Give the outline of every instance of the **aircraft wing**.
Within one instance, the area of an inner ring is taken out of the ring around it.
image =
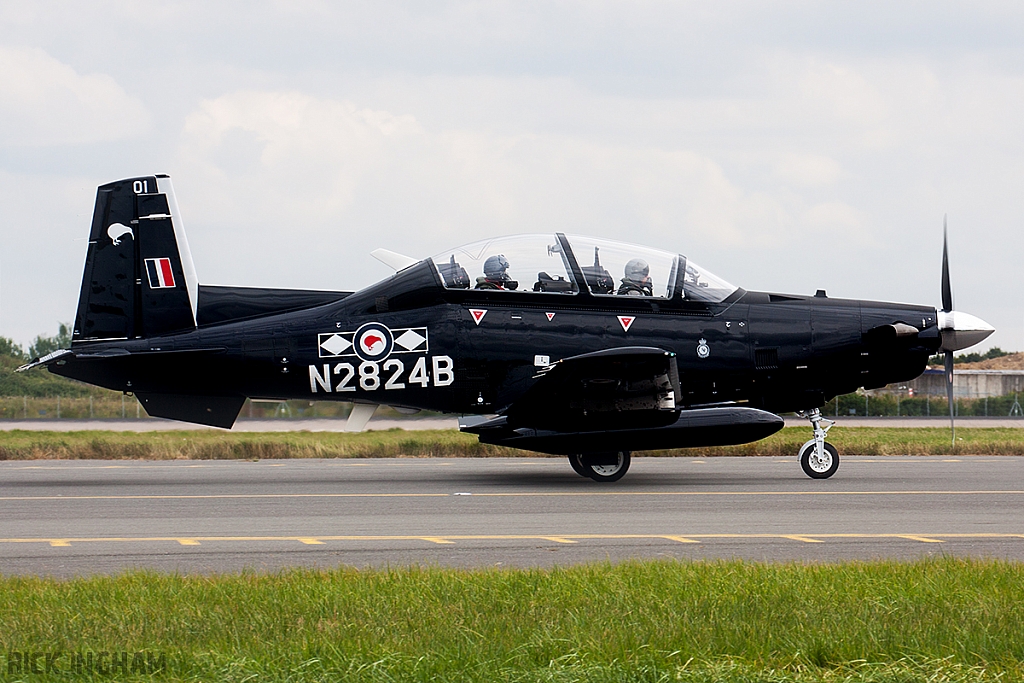
[[[784,426],[783,418],[765,411],[738,405],[682,410],[676,354],[656,347],[622,347],[563,359],[541,370],[535,384],[500,415],[492,417],[465,417],[460,420],[460,430],[477,434],[481,442],[556,454],[678,448],[747,443],[773,434]]]
[[[609,349],[563,359],[541,369],[534,384],[506,410],[504,416],[509,426],[539,429],[577,430],[600,430],[618,427],[654,427],[674,423],[678,416],[677,407],[681,399],[678,371],[675,354],[660,348],[634,346]]]

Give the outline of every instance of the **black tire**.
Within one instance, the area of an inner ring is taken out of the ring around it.
[[[631,460],[631,455],[629,451],[618,451],[613,454],[617,461],[614,465],[593,464],[587,460],[605,460],[610,454],[606,453],[582,454],[577,456],[584,471],[584,475],[598,482],[612,482],[617,481],[625,475],[629,468]]]
[[[567,457],[574,472],[583,477],[589,477],[586,470],[580,461],[580,454],[572,454]]]
[[[813,479],[826,479],[835,474],[839,466],[839,455],[837,449],[831,444],[827,442],[824,444],[825,458],[821,461],[814,457],[815,443],[812,439],[803,445],[799,453],[800,464],[805,474]]]

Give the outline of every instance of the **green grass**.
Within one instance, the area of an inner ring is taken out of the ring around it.
[[[108,399],[119,396],[119,392],[115,392],[59,376],[48,372],[43,369],[36,369],[23,373],[15,373],[14,370],[26,361],[9,355],[0,354],[0,396],[35,397],[61,395],[65,397],[87,397],[91,395]]]
[[[272,681],[366,680],[371,681],[957,681],[1020,680],[1024,672],[1024,565],[997,561],[945,559],[904,564],[885,562],[820,565],[647,561],[542,570],[349,569],[196,577],[140,573],[66,581],[32,578],[0,579],[1,651],[145,651],[168,654],[168,671],[153,677],[160,680]]]
[[[395,429],[354,434],[330,432],[297,432],[263,433],[204,430],[132,433],[103,431],[58,432],[0,431],[0,460],[50,459],[216,459],[419,457],[486,457],[531,455],[523,451],[478,443],[477,437],[452,430],[408,431]],[[974,428],[957,430],[957,445],[952,447],[948,430],[943,428],[879,428],[854,427],[833,429],[828,436],[842,454],[875,455],[1024,455],[1024,430],[1011,428]],[[642,455],[671,456],[793,456],[810,436],[808,428],[788,428],[760,442],[740,446],[641,452]]]

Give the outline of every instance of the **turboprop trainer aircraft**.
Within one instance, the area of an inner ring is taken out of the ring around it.
[[[137,396],[150,415],[230,429],[246,398],[353,401],[347,428],[361,431],[379,404],[462,414],[461,429],[487,443],[567,456],[575,472],[598,481],[615,481],[625,474],[634,450],[738,444],[761,439],[783,428],[780,412],[797,411],[810,420],[814,435],[799,451],[800,466],[812,478],[828,478],[839,468],[838,452],[824,439],[831,424],[819,411],[834,396],[911,379],[922,373],[930,353],[946,352],[947,388],[951,395],[952,352],[984,340],[994,329],[973,316],[954,311],[945,248],[942,271],[942,310],[927,306],[829,298],[823,290],[811,296],[744,291],[678,253],[558,232],[487,239],[418,260],[380,249],[373,254],[397,271],[393,276],[355,292],[208,286],[199,284],[168,175],[123,179],[99,187],[71,347],[34,360],[22,369],[45,365],[51,372]]]

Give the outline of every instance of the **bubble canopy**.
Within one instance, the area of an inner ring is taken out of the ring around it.
[[[549,233],[516,235],[482,240],[443,252],[431,258],[445,286],[450,289],[485,289],[508,292],[535,292],[561,296],[577,294],[582,288],[596,296],[634,296],[665,300],[674,299],[714,303],[721,302],[737,290],[735,286],[705,270],[684,256],[661,250],[593,237]]]

